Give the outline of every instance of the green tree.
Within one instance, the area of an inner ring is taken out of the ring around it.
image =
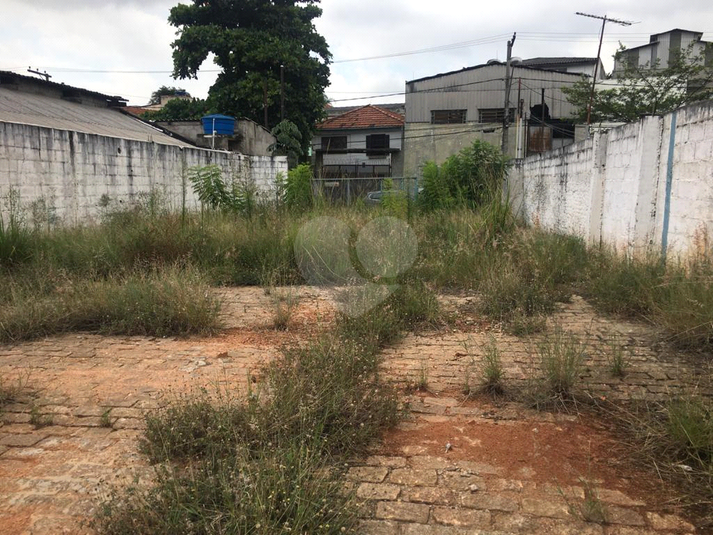
[[[153,105],[160,104],[162,96],[173,96],[178,95],[191,97],[184,89],[175,87],[170,87],[162,85],[159,89],[153,92],[149,101],[149,105]]]
[[[214,54],[214,61],[222,70],[215,84],[211,87],[209,99],[213,108],[221,113],[247,117],[260,124],[265,124],[263,104],[267,99],[268,129],[280,123],[281,111],[281,66],[284,66],[285,96],[285,116],[296,124],[302,135],[302,148],[306,151],[313,125],[324,116],[325,97],[323,92],[329,81],[329,64],[331,57],[326,40],[316,32],[313,21],[323,13],[316,0],[192,0],[189,5],[180,4],[171,9],[169,23],[178,28],[178,37],[173,44],[174,77],[182,79],[196,77],[200,67],[210,54]]]
[[[148,120],[161,121],[197,120],[210,113],[212,108],[206,100],[196,99],[192,100],[182,99],[174,99],[166,103],[162,109],[154,111],[148,111],[142,114],[141,117]]]
[[[712,50],[694,53],[693,45],[673,54],[665,68],[660,68],[660,60],[652,64],[648,63],[642,66],[625,61],[626,48],[621,46],[614,58],[624,66],[615,79],[618,84],[617,88],[596,90],[592,104],[591,118],[592,122],[610,121],[619,122],[634,122],[644,115],[668,113],[684,105],[713,97],[713,65],[710,59]],[[586,120],[592,85],[592,79],[584,77],[570,88],[562,88],[568,101],[577,107],[575,115],[581,121]]]
[[[283,120],[274,127],[271,133],[277,140],[268,148],[273,154],[287,156],[289,167],[292,168],[296,166],[299,158],[303,153],[301,141],[302,141],[302,135],[296,125],[292,122],[288,120]]]

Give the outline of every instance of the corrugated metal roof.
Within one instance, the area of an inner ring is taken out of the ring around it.
[[[91,134],[163,144],[190,147],[191,145],[182,140],[176,139],[137,119],[121,113],[116,109],[91,106],[42,95],[24,92],[0,87],[0,121],[5,122],[31,125],[62,130],[76,131]]]
[[[5,76],[19,80],[29,84],[34,85],[53,88],[62,91],[70,90],[85,95],[116,105],[127,102],[123,97],[107,95],[99,92],[55,82],[21,74],[10,71],[4,71],[0,70],[0,75]]]
[[[587,63],[595,64],[598,58],[586,57],[535,57],[537,58],[524,59],[518,64],[526,66],[555,65],[565,65]]]

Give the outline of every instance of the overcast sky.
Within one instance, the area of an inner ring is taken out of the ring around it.
[[[506,57],[506,41],[517,31],[513,55],[523,58],[542,56],[596,56],[600,21],[575,15],[578,11],[638,22],[630,27],[607,24],[602,58],[608,72],[612,66],[611,57],[620,42],[630,47],[646,43],[650,34],[681,28],[704,32],[704,40],[713,41],[713,3],[709,0],[648,0],[585,0],[495,1],[451,0],[322,0],[323,15],[316,24],[329,43],[334,60],[328,96],[341,105],[404,101],[402,95],[376,97],[388,93],[403,93],[404,81]],[[172,80],[171,45],[176,31],[166,23],[169,10],[179,0],[0,0],[0,69],[25,73],[29,65],[52,74],[52,80],[127,98],[134,105],[145,104],[154,90],[163,84],[186,88],[193,96],[205,97],[215,78],[214,65],[207,60],[197,80]],[[446,50],[359,61],[344,61],[416,51],[441,46]],[[456,48],[447,45],[463,44]]]

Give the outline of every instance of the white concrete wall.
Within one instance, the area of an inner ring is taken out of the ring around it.
[[[241,154],[165,145],[17,124],[0,122],[0,207],[7,219],[6,198],[11,190],[19,193],[21,204],[26,207],[37,201],[42,201],[53,209],[57,217],[68,223],[76,223],[94,219],[101,211],[101,205],[108,199],[113,206],[130,206],[150,191],[158,191],[173,208],[180,208],[184,202],[188,208],[197,208],[198,202],[186,177],[189,168],[217,164],[223,169],[225,178],[233,177],[253,181],[261,193],[268,196],[274,189],[277,172],[287,173],[287,157],[246,156]]]
[[[669,251],[682,254],[708,249],[708,236],[713,236],[713,100],[681,108],[676,113],[676,127],[673,133],[673,157],[669,162],[669,148],[672,135],[672,115],[661,117],[647,117],[636,123],[617,127],[565,148],[528,158],[518,163],[511,173],[508,184],[515,207],[528,222],[553,231],[578,235],[593,243],[606,243],[628,254],[644,254],[650,251],[661,251],[663,242],[667,242]],[[667,172],[670,168],[672,177],[667,230],[665,225]]]

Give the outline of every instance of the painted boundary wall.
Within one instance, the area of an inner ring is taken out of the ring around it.
[[[157,192],[170,208],[180,209],[183,205],[192,210],[200,206],[187,177],[189,168],[214,164],[222,167],[225,178],[252,181],[262,195],[269,196],[274,192],[276,175],[280,172],[287,174],[287,157],[248,156],[240,154],[130,140],[20,124],[0,122],[0,209],[6,222],[8,215],[8,197],[11,191],[19,193],[19,203],[30,218],[34,210],[26,210],[41,203],[42,209],[52,211],[52,218],[69,224],[93,221],[108,204],[111,208],[134,205],[151,192]]]
[[[608,244],[623,253],[637,255],[666,250],[675,254],[689,254],[707,250],[713,233],[713,100],[686,106],[667,116],[651,116],[634,123],[614,128],[568,147],[524,159],[517,163],[509,175],[507,187],[514,207],[528,223],[556,232],[578,235],[593,244]]]

